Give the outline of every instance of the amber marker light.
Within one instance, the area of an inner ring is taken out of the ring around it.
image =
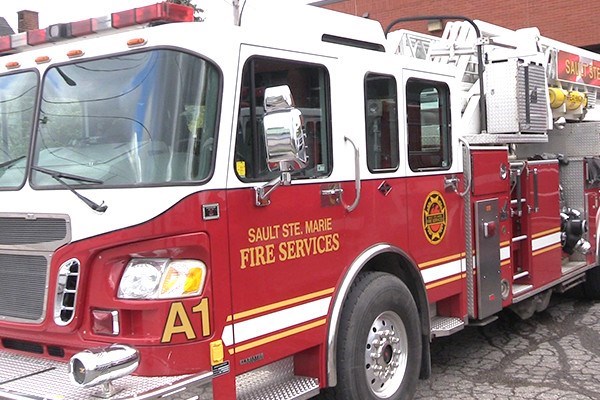
[[[78,57],[83,56],[84,52],[81,50],[72,50],[68,52],[67,53],[67,57],[71,58],[75,58]]]
[[[136,47],[145,45],[147,42],[145,39],[141,38],[135,38],[127,41],[128,48],[129,47]]]
[[[20,67],[20,63],[16,62],[9,62],[5,64],[5,67],[8,69],[13,69],[18,68]]]
[[[36,58],[35,57],[35,62],[38,64],[48,63],[51,60],[49,56],[40,56]]]

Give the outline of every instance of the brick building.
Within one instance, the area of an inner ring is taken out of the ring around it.
[[[495,1],[469,0],[323,0],[313,3],[327,8],[360,16],[365,16],[380,21],[384,28],[394,19],[402,17],[426,15],[460,15],[473,19],[478,19],[512,29],[528,27],[538,27],[543,36],[595,51],[600,53],[600,23],[596,16],[597,10],[591,2],[570,2],[555,0],[547,0],[542,2],[515,0]],[[428,31],[427,22],[421,22],[400,25],[395,28],[406,28],[426,33],[438,34],[442,31]]]
[[[31,30],[38,29],[39,25],[38,12],[33,11],[29,10],[23,10],[18,12],[18,32],[25,32]]]

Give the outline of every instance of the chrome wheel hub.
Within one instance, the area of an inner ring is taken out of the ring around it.
[[[365,369],[368,386],[375,395],[380,398],[387,398],[393,395],[401,385],[407,365],[408,343],[406,329],[399,315],[391,311],[385,311],[374,320],[370,328],[365,349]]]

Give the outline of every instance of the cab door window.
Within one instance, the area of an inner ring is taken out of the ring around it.
[[[287,84],[292,93],[294,106],[300,110],[302,114],[308,160],[307,167],[292,174],[295,179],[320,177],[329,175],[331,168],[331,135],[329,120],[329,79],[327,71],[324,66],[294,61],[260,57],[253,57],[244,66],[237,127],[236,147],[234,165],[236,173],[241,180],[250,182],[269,180],[278,176],[280,172],[270,170],[266,160],[266,146],[264,142],[262,120],[264,113],[263,103],[265,88]]]
[[[396,81],[393,76],[374,74],[368,74],[365,79],[365,105],[367,160],[368,169],[372,172],[383,172],[396,170],[399,164],[398,124],[397,111],[397,98]]]
[[[431,170],[442,170],[449,169],[451,165],[451,135],[449,89],[445,83],[411,78],[406,85],[407,107],[408,149],[409,165],[412,171]]]

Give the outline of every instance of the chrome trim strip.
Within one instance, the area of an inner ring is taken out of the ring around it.
[[[63,263],[60,267],[57,279],[57,284],[55,293],[54,314],[54,322],[59,326],[66,326],[73,320],[76,314],[77,297],[81,272],[81,262],[76,258],[71,258]],[[73,294],[73,303],[70,307],[64,305],[66,294]],[[68,288],[69,278],[72,278],[75,277],[75,283],[74,288]],[[70,312],[70,316],[64,320],[62,313],[64,311]],[[76,265],[77,267],[77,272],[73,272],[71,268]]]

